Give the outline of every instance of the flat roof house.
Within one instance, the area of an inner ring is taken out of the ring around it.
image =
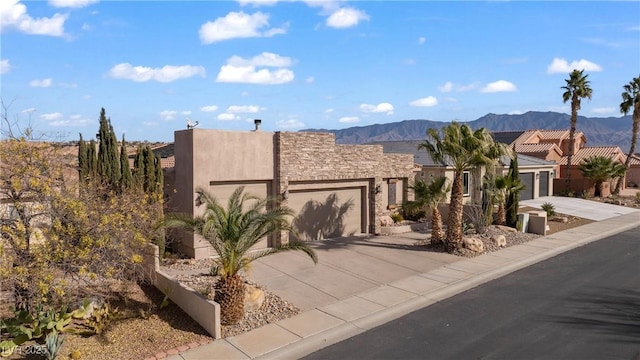
[[[312,240],[365,233],[375,234],[380,232],[380,217],[389,213],[390,209],[408,199],[408,180],[414,176],[414,162],[412,154],[385,154],[381,145],[336,145],[334,134],[310,132],[225,131],[199,128],[174,132],[174,168],[167,171],[165,177],[167,183],[169,199],[167,205],[171,210],[198,215],[200,210],[195,203],[195,190],[199,187],[211,190],[223,204],[237,187],[243,185],[247,191],[259,196],[276,198],[294,210],[296,215],[292,221],[301,239]],[[203,239],[190,234],[183,234],[177,247],[184,254],[197,258],[209,256],[211,251],[209,244]],[[279,234],[261,242],[260,247],[273,246],[289,240],[289,234]]]

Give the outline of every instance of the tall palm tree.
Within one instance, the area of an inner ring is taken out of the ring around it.
[[[293,231],[288,219],[294,212],[289,207],[271,206],[270,201],[244,192],[244,186],[236,188],[229,199],[226,208],[222,207],[213,194],[203,189],[197,189],[197,204],[205,206],[204,214],[195,217],[189,214],[175,213],[166,215],[163,223],[165,227],[183,229],[202,236],[209,242],[217,255],[212,266],[212,272],[220,276],[215,285],[214,300],[221,305],[221,322],[227,324],[238,323],[244,316],[244,302],[245,286],[239,271],[246,269],[251,262],[262,257],[285,251],[295,250],[304,252],[317,264],[316,252],[303,242],[294,241],[274,247],[255,251],[250,251],[253,246],[266,236],[281,231]]]
[[[627,169],[624,164],[614,162],[611,158],[602,156],[594,156],[587,159],[584,159],[579,166],[583,176],[591,180],[595,183],[595,192],[594,196],[598,197],[602,195],[602,186],[604,182],[610,179],[624,175]]]
[[[561,87],[565,91],[562,96],[564,104],[571,99],[571,114],[568,152],[567,157],[567,168],[566,187],[568,190],[571,176],[571,162],[574,151],[574,146],[578,112],[581,108],[581,100],[585,98],[591,99],[592,94],[592,90],[590,86],[590,82],[587,80],[588,74],[583,74],[584,70],[573,70],[569,75],[569,79],[565,79],[566,85]]]
[[[441,213],[437,207],[446,199],[448,192],[452,189],[446,177],[441,176],[432,179],[428,184],[422,179],[416,180],[414,184],[409,188],[414,191],[415,197],[414,201],[406,202],[403,206],[410,210],[431,210],[431,244],[439,244],[444,242],[444,236]]]
[[[426,150],[434,162],[453,167],[454,171],[454,178],[452,186],[449,215],[447,226],[445,246],[446,251],[451,252],[462,246],[463,189],[463,172],[468,169],[486,165],[492,163],[501,156],[510,152],[505,145],[494,142],[490,134],[483,128],[474,131],[467,125],[454,122],[440,130],[431,128],[427,130],[427,138],[424,142],[420,143],[418,148]]]
[[[640,131],[640,76],[635,78],[623,87],[625,91],[621,94],[623,100],[620,105],[620,111],[626,116],[633,107],[632,126],[632,135],[630,148],[625,161],[625,167],[628,169],[637,144],[638,134]],[[618,181],[613,194],[619,194],[622,186],[623,176],[618,179]]]

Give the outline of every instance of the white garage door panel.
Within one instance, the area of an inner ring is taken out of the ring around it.
[[[363,227],[362,188],[334,189],[330,190],[291,192],[287,203],[297,214],[293,222],[302,240],[314,240],[351,235],[364,232]]]
[[[213,193],[220,204],[226,209],[227,207],[228,200],[236,189],[240,186],[245,186],[244,193],[249,193],[263,198],[267,197],[267,183],[250,183],[248,184],[220,184],[210,185],[209,191]],[[260,249],[268,247],[268,239],[265,237],[254,246],[253,249]]]

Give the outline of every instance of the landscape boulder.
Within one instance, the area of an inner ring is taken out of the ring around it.
[[[484,244],[481,239],[471,237],[469,238],[465,238],[464,241],[464,247],[472,251],[480,253],[484,252]]]
[[[392,226],[394,223],[391,217],[389,216],[381,216],[380,218],[380,222],[381,226],[385,227],[386,226]]]
[[[262,305],[265,299],[265,295],[263,290],[254,286],[245,283],[245,296],[244,301],[245,311],[250,311],[259,309]]]
[[[494,235],[491,239],[496,246],[500,247],[504,247],[507,245],[506,238],[504,235]]]
[[[510,227],[502,225],[496,225],[497,228],[503,231],[508,232],[514,232],[512,233],[518,232],[517,229]]]

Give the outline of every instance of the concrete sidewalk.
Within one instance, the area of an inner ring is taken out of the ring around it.
[[[295,253],[283,253],[257,261],[249,277],[304,310],[297,316],[276,322],[237,336],[219,340],[166,358],[171,360],[222,359],[296,359],[328,346],[497,278],[572,249],[640,225],[640,211],[631,213],[578,227],[495,252],[468,259],[441,253],[425,251],[411,244],[424,235],[414,233],[370,238],[351,238],[323,241],[314,245],[321,261],[316,267],[303,255]]]

